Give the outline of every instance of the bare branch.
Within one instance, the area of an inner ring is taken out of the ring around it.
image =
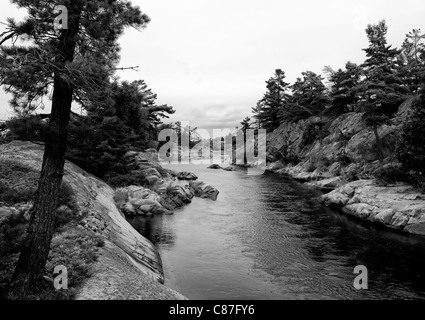
[[[133,70],[137,72],[140,70],[138,70],[139,66],[134,66],[136,67],[131,67],[117,68],[113,68],[109,70],[122,71],[129,70]]]

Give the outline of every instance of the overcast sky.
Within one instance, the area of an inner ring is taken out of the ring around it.
[[[328,64],[334,68],[342,68],[347,60],[361,64],[365,57],[362,49],[368,46],[365,30],[367,24],[386,19],[389,28],[388,39],[390,44],[399,47],[403,41],[407,32],[414,28],[425,30],[425,0],[415,0],[334,1],[300,0],[296,1],[270,0],[134,0],[133,4],[138,6],[153,19],[145,31],[141,32],[129,29],[121,40],[122,50],[121,66],[140,66],[140,72],[128,71],[119,73],[122,79],[132,80],[143,79],[158,96],[158,103],[172,105],[177,111],[172,121],[190,121],[191,125],[206,129],[235,128],[244,117],[251,115],[251,109],[265,92],[265,81],[271,77],[277,68],[283,69],[291,83],[307,69],[322,74],[323,67]],[[9,98],[1,91],[0,96],[0,120],[12,115],[7,102]],[[18,17],[17,12],[13,4],[3,4],[0,14],[0,21],[5,21],[6,17]]]

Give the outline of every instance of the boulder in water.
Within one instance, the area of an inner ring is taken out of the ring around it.
[[[190,184],[190,188],[197,198],[198,197],[206,199],[210,199],[214,201],[216,201],[218,197],[219,193],[219,191],[215,188],[202,182],[191,182]]]
[[[198,178],[195,174],[188,172],[180,172],[176,174],[176,178],[179,180],[193,181],[198,180]]]
[[[209,165],[208,169],[212,169],[217,170],[222,169],[220,165],[216,164],[214,164],[210,166]]]

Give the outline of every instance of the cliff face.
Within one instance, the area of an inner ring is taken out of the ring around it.
[[[387,227],[411,233],[425,235],[425,196],[407,184],[401,183],[388,184],[384,186],[377,183],[374,178],[374,171],[394,164],[396,147],[403,123],[409,115],[414,98],[411,98],[401,105],[398,112],[389,125],[381,126],[378,131],[383,143],[384,164],[380,164],[374,132],[362,121],[363,114],[353,113],[347,113],[335,119],[316,117],[294,123],[286,123],[269,135],[267,147],[269,170],[283,174],[289,175],[293,178],[328,191],[335,190],[331,193],[323,196],[321,200],[327,205],[335,208],[348,215],[383,225]]]
[[[95,300],[110,299],[185,299],[181,295],[163,286],[164,278],[161,259],[158,252],[152,243],[138,233],[127,221],[114,202],[115,191],[105,183],[71,163],[67,162],[65,168],[64,182],[70,186],[75,196],[75,201],[79,211],[85,213],[84,218],[76,228],[83,228],[93,232],[104,240],[105,245],[99,249],[100,258],[94,264],[91,277],[87,280],[77,295],[77,299],[91,299]],[[29,143],[19,142],[13,142],[7,145],[0,146],[0,159],[12,160],[35,170],[39,171],[42,163],[43,151],[41,147]]]
[[[347,113],[333,120],[325,117],[315,117],[294,123],[286,123],[282,125],[268,136],[267,154],[269,162],[281,161],[290,164],[285,166],[288,173],[303,180],[326,178],[344,175],[353,170],[363,178],[369,178],[374,169],[379,169],[377,148],[374,134],[371,129],[366,126],[362,119],[363,114],[357,113]],[[391,161],[394,156],[397,140],[401,131],[401,126],[407,117],[414,98],[413,97],[400,106],[399,111],[389,125],[385,125],[379,128],[379,134],[382,140],[384,157],[387,163]]]

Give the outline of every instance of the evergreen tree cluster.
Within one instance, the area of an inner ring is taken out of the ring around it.
[[[253,115],[258,127],[272,131],[284,123],[302,120],[315,116],[338,116],[344,113],[353,112],[361,112],[365,114],[364,120],[374,131],[381,125],[386,122],[408,96],[420,93],[420,89],[425,75],[425,36],[419,29],[415,29],[406,35],[406,39],[400,50],[387,44],[387,36],[388,28],[384,20],[375,25],[368,25],[366,32],[369,42],[369,47],[364,49],[367,59],[360,65],[351,62],[347,62],[344,69],[335,70],[330,67],[325,67],[329,85],[325,85],[323,77],[311,71],[304,72],[292,85],[285,82],[285,72],[280,69],[276,70],[274,76],[266,82],[266,93],[253,109]]]
[[[129,151],[142,151],[149,148],[156,148],[157,137],[163,120],[176,111],[168,105],[160,105],[156,103],[157,97],[143,80],[131,82],[126,81],[109,83],[104,97],[94,103],[87,101],[82,114],[72,112],[68,132],[68,144],[67,159],[75,163],[85,170],[107,181],[119,175],[125,175],[129,173],[123,156]],[[49,120],[48,115],[31,114],[22,114],[8,121],[6,125],[10,130],[10,135],[15,139],[43,144],[48,134]]]
[[[266,93],[253,110],[253,115],[258,128],[267,129],[270,133],[284,123],[293,122],[317,116],[337,117],[345,113],[354,112],[362,113],[364,122],[374,132],[380,163],[384,161],[382,142],[378,130],[380,126],[391,123],[390,119],[397,112],[400,105],[410,96],[419,96],[415,105],[413,117],[404,125],[402,137],[398,149],[398,157],[405,171],[413,172],[421,178],[425,167],[424,147],[425,143],[424,111],[425,79],[425,36],[420,29],[414,29],[406,35],[406,39],[399,50],[387,44],[387,35],[388,29],[385,19],[374,25],[368,25],[365,31],[369,42],[369,47],[364,49],[367,59],[360,65],[351,62],[347,62],[344,69],[333,70],[329,65],[324,70],[327,76],[329,85],[324,85],[324,77],[308,70],[291,85],[285,82],[285,73],[281,69],[277,69],[274,76],[266,82]]]

